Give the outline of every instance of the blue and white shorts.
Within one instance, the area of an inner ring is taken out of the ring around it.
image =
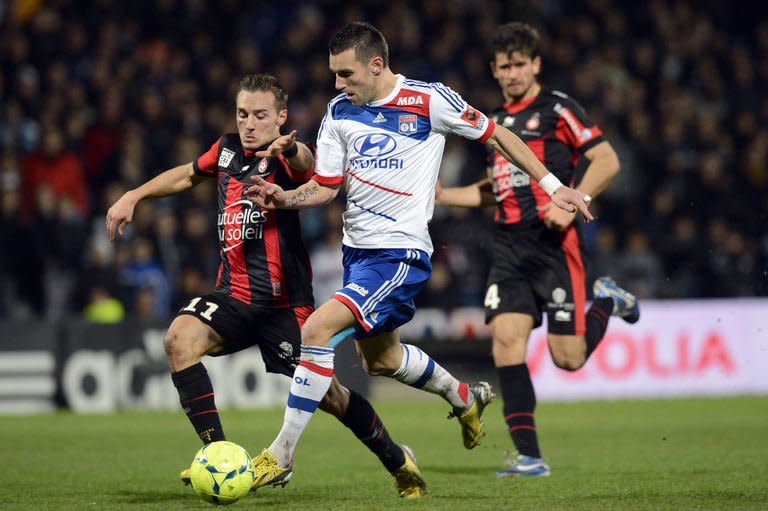
[[[357,321],[356,338],[372,337],[381,333],[392,331],[411,320],[415,312],[414,298],[423,288],[430,276],[432,268],[430,259],[426,252],[416,249],[362,249],[343,246],[344,287],[336,292],[333,298],[346,305],[353,313]]]

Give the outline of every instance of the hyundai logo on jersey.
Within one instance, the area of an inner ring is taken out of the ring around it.
[[[354,142],[354,148],[360,155],[370,157],[380,157],[388,154],[396,150],[397,144],[394,138],[388,134],[376,133],[367,134],[359,136]]]

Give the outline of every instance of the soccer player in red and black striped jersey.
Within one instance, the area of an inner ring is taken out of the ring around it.
[[[135,206],[141,199],[176,194],[191,188],[206,179],[216,179],[218,186],[218,209],[217,222],[220,262],[215,292],[193,299],[178,312],[165,337],[165,350],[182,406],[201,440],[205,443],[226,439],[215,403],[212,383],[201,360],[204,355],[220,356],[258,345],[268,371],[292,376],[299,361],[302,325],[313,309],[310,261],[301,236],[298,211],[262,209],[246,198],[244,193],[253,175],[292,190],[313,176],[314,156],[309,148],[296,140],[296,131],[281,136],[280,130],[287,118],[287,95],[273,75],[246,75],[241,81],[236,100],[236,120],[238,133],[225,134],[196,160],[168,170],[122,196],[109,210],[106,218],[108,235],[111,241],[131,222]],[[369,402],[361,395],[344,387],[335,378],[319,407],[338,418],[375,454],[394,477],[399,491],[407,447],[395,444]],[[188,484],[189,471],[181,472],[181,479]]]
[[[504,402],[505,421],[519,455],[509,466],[497,472],[497,476],[547,476],[551,472],[540,453],[534,417],[535,395],[525,356],[530,331],[541,325],[543,313],[547,313],[548,345],[555,364],[562,369],[574,371],[583,366],[604,335],[610,314],[617,315],[634,324],[639,318],[638,300],[608,277],[601,277],[593,285],[595,299],[586,311],[587,290],[581,237],[574,213],[553,206],[549,196],[536,182],[497,153],[490,151],[486,179],[466,187],[436,189],[439,204],[469,207],[496,205],[493,260],[488,279],[484,304],[493,339],[493,356]],[[503,93],[505,103],[490,115],[496,123],[508,128],[522,139],[546,167],[565,184],[573,183],[576,164],[581,156],[590,162],[576,190],[592,197],[596,197],[619,171],[619,159],[600,129],[574,100],[562,92],[543,88],[536,79],[541,67],[538,32],[529,25],[515,22],[500,26],[491,40],[491,70]]]

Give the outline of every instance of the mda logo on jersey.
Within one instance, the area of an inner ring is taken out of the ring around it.
[[[424,94],[419,94],[417,95],[406,95],[398,97],[396,102],[397,106],[420,106],[424,105]]]
[[[380,157],[388,154],[394,151],[397,146],[395,139],[390,135],[382,133],[371,133],[362,135],[355,139],[353,145],[355,149],[360,155],[370,157]]]

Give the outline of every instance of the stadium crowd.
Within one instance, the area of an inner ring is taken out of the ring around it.
[[[488,66],[487,39],[498,23],[519,19],[539,27],[544,40],[542,82],[572,95],[584,106],[619,154],[623,169],[612,185],[591,207],[599,220],[584,226],[585,240],[593,255],[589,278],[608,273],[641,298],[768,296],[768,95],[768,20],[765,7],[729,1],[659,0],[631,4],[606,0],[473,1],[451,0],[342,2],[337,0],[268,2],[181,0],[142,2],[56,0],[0,3],[0,317],[56,317],[83,313],[102,320],[106,303],[114,320],[126,314],[149,320],[168,318],[179,305],[212,288],[217,268],[214,182],[199,186],[189,194],[141,203],[124,238],[109,244],[104,231],[104,212],[126,189],[137,186],[159,171],[197,158],[223,133],[235,131],[233,93],[242,74],[254,72],[274,73],[290,93],[288,127],[298,130],[300,139],[313,142],[328,100],[335,95],[327,54],[327,37],[346,22],[365,18],[388,34],[395,72],[449,84],[476,107],[488,112],[503,101]],[[434,274],[417,304],[436,307],[481,306],[489,258],[490,212],[439,207],[432,222]],[[317,299],[326,299],[340,280],[340,206],[303,212],[304,236],[312,252]],[[483,147],[453,137],[447,146],[440,177],[444,185],[469,184],[484,174]]]

